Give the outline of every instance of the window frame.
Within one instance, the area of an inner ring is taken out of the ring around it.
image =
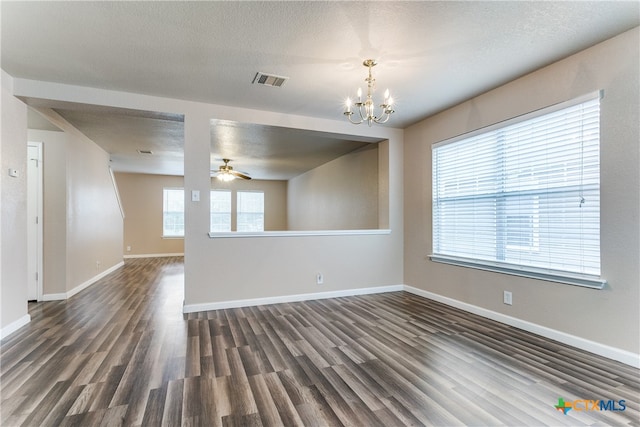
[[[235,199],[236,203],[235,215],[236,219],[236,232],[242,233],[253,232],[264,232],[265,224],[265,192],[262,190],[237,190]],[[256,212],[242,212],[240,209],[240,199],[242,194],[262,194],[262,208],[260,212],[262,219],[261,229],[257,230],[253,229],[245,229],[241,230],[240,228],[241,223],[240,219],[242,214],[251,214]]]
[[[218,233],[231,232],[233,225],[233,191],[228,189],[210,189],[210,195],[209,218],[209,233]],[[218,192],[228,194],[229,202],[229,212],[213,212],[212,207],[213,197],[211,197],[214,192]],[[220,230],[214,231],[212,227],[212,219],[214,213],[223,214],[228,214],[229,229],[221,231]]]
[[[494,259],[489,260],[481,255],[479,259],[468,255],[460,256],[447,254],[445,249],[443,253],[436,253],[436,237],[439,225],[436,210],[436,200],[440,200],[436,191],[437,172],[435,164],[436,158],[435,153],[432,157],[432,232],[431,253],[429,257],[432,261],[490,271],[515,275],[592,288],[601,289],[606,285],[606,281],[601,276],[601,267],[598,275],[553,269],[549,266],[541,267],[511,263],[500,259],[497,255]],[[432,148],[434,152],[440,147],[476,137],[482,138],[485,134],[489,134],[511,126],[560,111],[589,101],[602,98],[602,91],[598,91],[561,103],[510,119],[464,134],[433,144]],[[509,235],[509,230],[496,221],[495,226],[496,240],[498,234]],[[530,251],[532,246],[519,248],[512,245],[509,250]],[[533,227],[531,236],[532,242],[535,247],[535,240],[540,238]],[[496,220],[502,218],[506,224],[509,215],[505,213],[502,217],[497,213]],[[468,196],[470,200],[478,200],[484,196]],[[497,204],[495,210],[506,208]],[[508,236],[503,239],[506,246],[509,240]],[[540,218],[531,218],[532,224]],[[598,218],[602,210],[598,209]],[[598,169],[602,166],[598,162]]]
[[[211,209],[211,202],[209,209],[209,236],[219,236],[229,234],[229,233],[234,234],[238,233],[243,234],[265,233],[266,217],[265,209],[266,205],[266,192],[263,190],[255,189],[244,190],[224,188],[210,188],[210,194],[216,191],[224,192],[229,194],[230,202],[230,209],[229,213],[230,225],[230,229],[226,231],[213,231],[211,225],[212,210]],[[243,231],[239,229],[240,220],[240,216],[242,213],[239,209],[240,204],[239,200],[242,193],[258,193],[262,195],[262,226],[261,230],[252,229]]]
[[[185,217],[184,208],[185,203],[184,198],[184,188],[176,187],[163,187],[162,208],[162,238],[170,239],[179,238],[184,238],[185,232]],[[181,214],[182,216],[182,234],[166,234],[167,228],[165,227],[166,221],[166,213],[170,211],[164,210],[167,203],[167,191],[180,191],[182,194],[182,198],[183,202]]]

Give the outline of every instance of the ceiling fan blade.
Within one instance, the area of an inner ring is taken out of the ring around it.
[[[233,170],[231,170],[230,173],[239,178],[247,180],[251,180],[252,178],[248,175],[244,174],[244,173]]]

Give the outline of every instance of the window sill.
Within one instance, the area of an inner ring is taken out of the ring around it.
[[[524,267],[516,265],[507,265],[485,261],[481,261],[442,255],[432,255],[428,257],[432,260],[430,261],[465,267],[530,278],[595,289],[603,289],[607,281],[599,277],[593,276],[574,274],[566,272],[556,271],[531,267]]]
[[[163,239],[184,239],[184,236],[167,236],[163,235],[162,238]]]
[[[257,237],[294,237],[317,236],[335,236],[358,235],[387,235],[391,233],[391,229],[364,229],[362,230],[324,230],[302,231],[275,231],[253,232],[226,232],[208,233],[210,238],[234,238]]]

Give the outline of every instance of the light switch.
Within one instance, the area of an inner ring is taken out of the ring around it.
[[[192,190],[191,195],[192,195],[191,200],[194,202],[199,202],[200,200],[200,191],[198,190]]]

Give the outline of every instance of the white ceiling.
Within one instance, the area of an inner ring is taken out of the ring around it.
[[[342,102],[364,83],[366,72],[361,60],[374,57],[380,64],[373,70],[380,89],[390,88],[396,102],[396,113],[386,126],[403,128],[433,114],[639,25],[640,3],[636,1],[435,2],[325,2],[321,1],[277,2],[49,2],[1,2],[1,68],[16,77],[154,95],[330,119],[342,120]],[[122,112],[68,105],[57,111],[111,153],[116,165],[133,168],[138,161],[126,152],[150,144],[176,149],[179,122],[175,118],[143,113]],[[290,77],[281,89],[251,84],[256,71]],[[248,132],[251,125],[224,124]],[[254,128],[251,133],[276,135],[274,128],[261,133]],[[115,128],[127,130],[119,133],[113,138]]]

